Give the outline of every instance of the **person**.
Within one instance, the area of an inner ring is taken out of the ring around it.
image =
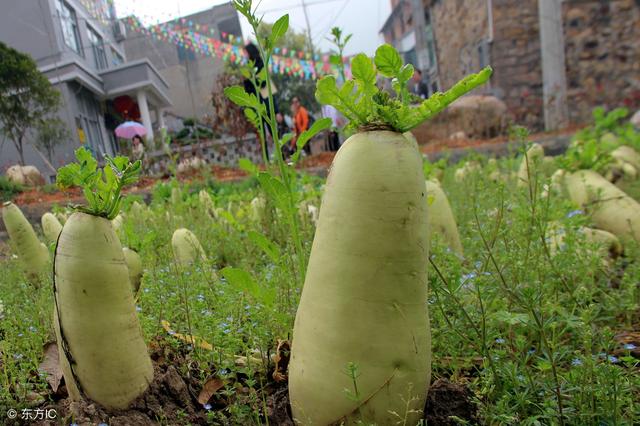
[[[429,98],[429,92],[427,83],[423,81],[422,74],[420,70],[416,68],[410,82],[409,88],[411,93],[424,99]]]
[[[321,111],[323,117],[332,119],[332,125],[331,129],[327,133],[327,150],[335,152],[339,150],[340,144],[338,130],[342,125],[342,118],[336,108],[330,105],[323,105]]]
[[[291,129],[287,123],[282,113],[278,112],[276,116],[277,129],[280,140],[286,134],[291,132]],[[289,158],[293,153],[290,144],[286,144],[282,146],[282,154],[285,159]]]
[[[141,160],[143,159],[145,150],[143,141],[141,136],[136,134],[132,139],[132,154],[133,160]]]
[[[302,132],[306,131],[309,127],[309,115],[307,109],[303,106],[302,106],[298,97],[294,96],[292,100],[291,108],[294,116],[294,135],[291,142],[291,146],[295,152],[296,142],[297,144],[297,139]],[[310,141],[308,141],[303,148],[306,154],[309,155],[311,154],[311,150]]]
[[[256,88],[250,78],[245,78],[243,84],[245,91],[249,94],[256,94],[261,102],[265,105],[267,114],[269,114],[268,88],[265,80],[261,84],[260,82],[258,93],[256,93]],[[249,60],[253,62],[256,73],[257,75],[264,67],[264,63],[261,57],[259,50],[256,45],[250,42],[244,47]],[[273,96],[274,108],[276,114],[279,110],[275,95],[278,91],[272,81],[271,86]],[[269,127],[264,119],[263,122],[263,126],[267,139],[272,139],[270,125]],[[267,159],[269,156],[268,141],[265,141]]]

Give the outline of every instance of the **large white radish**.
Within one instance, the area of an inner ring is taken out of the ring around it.
[[[592,219],[596,227],[610,232],[622,240],[631,238],[640,243],[640,204],[596,172],[589,170],[581,170],[564,176],[564,183],[571,200],[592,214]]]
[[[434,180],[427,180],[426,183],[428,210],[429,235],[429,240],[432,241],[432,235],[436,234],[440,235],[443,240],[453,251],[461,256],[463,255],[463,250],[455,218],[447,197],[438,182]]]
[[[50,244],[56,241],[62,229],[62,225],[53,213],[46,212],[41,218],[41,223],[44,235],[48,243]]]
[[[140,286],[142,275],[143,274],[142,261],[139,254],[134,250],[127,247],[123,247],[123,251],[124,259],[128,269],[129,274],[129,278],[132,290],[135,294],[137,292]]]
[[[16,205],[11,202],[4,202],[2,210],[2,216],[5,227],[9,236],[12,247],[16,250],[18,258],[23,268],[29,279],[36,280],[41,274],[45,272],[49,264],[49,252],[44,244],[39,241],[31,225],[22,212]]]
[[[427,204],[421,156],[414,141],[392,131],[373,131],[356,134],[348,139],[337,153],[327,180],[303,291],[295,322],[289,383],[292,410],[296,421],[304,425],[353,424],[359,419],[380,425],[395,424],[397,419],[390,413],[401,406],[411,410],[407,424],[415,424],[424,405],[430,378],[430,335],[427,299],[427,267],[428,245]],[[350,362],[358,365],[357,387],[361,399],[356,401],[345,396],[344,389],[354,390],[354,382],[343,372]],[[403,397],[410,401],[407,405],[401,401]]]
[[[129,274],[120,243],[110,221],[101,217],[79,212],[73,214],[65,224],[59,237],[55,255],[54,293],[55,299],[55,326],[62,369],[70,396],[75,400],[80,399],[82,395],[108,408],[119,409],[127,408],[133,400],[145,391],[153,378],[153,369],[135,311],[133,296],[129,282]]]
[[[206,254],[197,237],[190,231],[184,228],[180,228],[173,233],[172,240],[172,246],[174,258],[179,266],[185,267],[197,261],[207,262],[207,258]]]
[[[517,185],[520,187],[529,187],[529,178],[534,178],[538,167],[535,167],[539,165],[544,161],[544,150],[542,146],[536,143],[534,143],[527,151],[525,156],[522,159],[517,175]]]

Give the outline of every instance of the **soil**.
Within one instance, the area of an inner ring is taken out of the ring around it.
[[[426,154],[437,153],[445,150],[454,149],[477,148],[504,143],[509,141],[509,136],[503,135],[495,138],[478,140],[479,139],[442,139],[430,141],[427,143],[421,146],[421,151]],[[543,132],[529,135],[528,140],[533,141],[539,140],[556,136],[571,135],[581,128],[577,126],[571,126],[557,131],[549,132]]]
[[[186,345],[170,343],[158,336],[150,344],[150,352],[154,367],[154,379],[148,390],[131,404],[131,408],[124,410],[109,410],[89,400],[73,401],[67,396],[64,385],[60,385],[55,392],[50,389],[48,394],[35,395],[43,402],[32,409],[56,410],[57,416],[56,420],[40,420],[28,424],[42,426],[74,423],[80,426],[88,426],[102,423],[114,426],[193,425],[215,424],[231,425],[224,410],[233,402],[250,406],[260,413],[261,421],[273,425],[294,426],[290,406],[287,381],[284,376],[277,377],[286,367],[288,358],[282,360],[282,355],[288,353],[288,342],[279,342],[277,351],[281,358],[260,381],[266,384],[259,395],[255,395],[255,391],[246,386],[245,378],[239,373],[235,379],[224,377],[225,387],[233,393],[223,392],[223,386],[218,386],[214,392],[202,397],[206,382],[218,375],[214,365],[203,365],[192,359]],[[425,413],[425,419],[429,425],[456,425],[451,416],[465,420],[471,424],[477,424],[477,410],[472,401],[472,393],[467,387],[444,379],[437,379],[429,390]],[[23,424],[20,418],[9,422],[7,426]],[[210,374],[208,379],[202,380],[203,373]]]
[[[85,400],[76,402],[67,397],[65,386],[60,386],[57,391],[42,396],[50,401],[33,409],[55,409],[57,414],[56,421],[38,421],[28,424],[42,426],[75,423],[80,426],[88,426],[103,423],[112,426],[151,426],[159,424],[181,426],[187,424],[197,425],[212,424],[207,419],[208,411],[220,411],[215,416],[217,424],[231,425],[222,411],[233,401],[245,405],[250,403],[249,395],[253,392],[244,383],[245,377],[238,377],[234,380],[227,379],[227,386],[234,390],[233,396],[227,396],[221,390],[213,394],[204,404],[197,401],[205,383],[199,379],[203,371],[216,375],[216,368],[211,365],[200,365],[190,357],[190,352],[185,345],[180,345],[177,349],[161,338],[156,338],[150,345],[150,352],[154,368],[154,379],[147,391],[133,402],[128,410],[109,410],[96,403]],[[275,425],[293,425],[288,397],[288,389],[285,381],[279,383],[269,380],[263,390],[265,394],[266,410],[260,414],[263,422]],[[262,403],[252,408],[262,411]],[[21,424],[21,420],[15,420],[10,426]],[[184,366],[188,366],[188,371],[182,371]],[[262,379],[268,381],[269,375]]]
[[[445,379],[438,379],[430,386],[425,409],[425,420],[428,425],[441,426],[452,426],[461,424],[451,417],[456,417],[465,420],[470,424],[477,424],[477,407],[472,401],[472,393],[468,388],[460,384],[453,383]]]

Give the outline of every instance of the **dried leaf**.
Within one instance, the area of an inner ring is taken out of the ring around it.
[[[225,383],[222,379],[214,377],[210,377],[205,383],[198,397],[198,402],[203,405],[207,404],[210,398],[219,390],[224,387]]]
[[[165,331],[175,338],[187,343],[194,345],[206,350],[213,350],[213,346],[207,342],[203,339],[197,336],[187,335],[175,332],[171,327],[170,323],[165,320],[161,320],[161,324]]]
[[[44,345],[43,349],[44,355],[43,360],[39,366],[38,370],[45,372],[47,375],[47,381],[50,385],[54,393],[58,390],[63,374],[60,366],[58,350],[56,342],[49,342]]]
[[[290,359],[290,343],[285,340],[278,340],[278,343],[276,351],[275,364],[275,370],[272,376],[276,382],[281,382],[287,380],[287,372]]]

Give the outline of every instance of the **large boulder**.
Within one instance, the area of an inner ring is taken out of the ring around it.
[[[438,139],[446,139],[453,135],[464,133],[468,138],[475,139],[495,137],[504,133],[507,126],[507,107],[505,103],[494,96],[480,95],[467,95],[454,102],[444,111],[433,119],[426,122],[412,131],[419,143],[426,143],[431,140]]]
[[[631,123],[635,128],[640,130],[640,109],[633,114],[633,115],[630,121]]]
[[[31,165],[23,166],[17,165],[13,165],[7,169],[6,174],[7,179],[12,182],[20,185],[27,186],[40,186],[45,184],[45,181],[42,175],[36,167]]]

